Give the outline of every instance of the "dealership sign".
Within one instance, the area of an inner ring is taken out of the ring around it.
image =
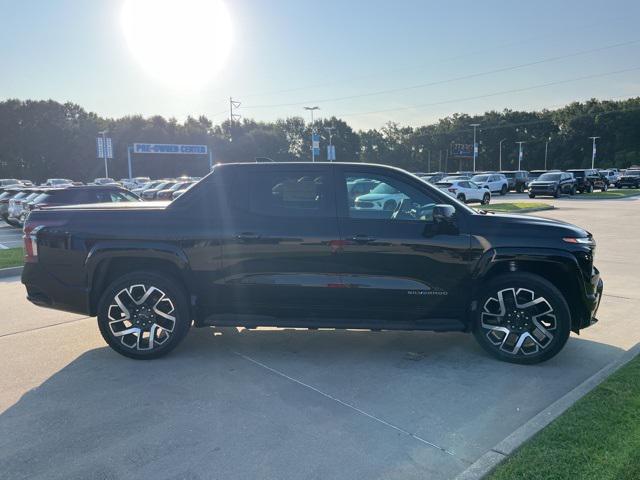
[[[133,148],[133,153],[138,154],[181,154],[202,155],[206,155],[208,152],[208,147],[205,145],[191,145],[169,144],[138,143],[137,143],[134,143]]]

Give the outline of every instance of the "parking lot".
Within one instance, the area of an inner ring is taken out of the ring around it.
[[[4,222],[0,222],[0,249],[5,249],[18,247],[22,245],[22,231],[11,226]]]
[[[34,307],[24,300],[24,291],[17,278],[0,280],[0,304],[4,313],[0,322],[0,458],[2,478],[108,478],[355,479],[453,478],[525,422],[640,342],[640,276],[640,259],[636,252],[640,229],[640,198],[592,200],[564,198],[539,200],[559,207],[536,215],[567,221],[588,228],[598,241],[596,263],[606,284],[597,325],[572,337],[564,350],[549,362],[532,367],[497,362],[482,351],[470,335],[453,333],[278,330],[193,329],[172,355],[148,363],[122,358],[104,345],[93,319]],[[20,232],[0,227],[0,245],[18,246]],[[491,201],[530,201],[526,195],[511,194]]]

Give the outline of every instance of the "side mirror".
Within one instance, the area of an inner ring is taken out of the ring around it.
[[[451,225],[454,223],[456,212],[455,208],[451,205],[445,204],[439,204],[434,206],[433,213],[433,219],[435,224],[444,224]]]

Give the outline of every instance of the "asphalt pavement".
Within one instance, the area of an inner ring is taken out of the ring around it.
[[[0,250],[5,249],[13,248],[17,247],[22,246],[22,232],[20,229],[12,227],[4,222],[5,221],[0,220]]]
[[[0,280],[0,470],[3,479],[149,479],[442,479],[454,477],[528,420],[640,342],[640,257],[636,251],[640,234],[640,198],[604,201],[548,199],[559,208],[536,215],[568,221],[587,228],[597,239],[596,263],[606,283],[597,325],[571,337],[565,349],[551,361],[531,367],[498,362],[483,352],[470,335],[453,333],[277,330],[193,329],[181,346],[167,358],[145,362],[126,359],[108,349],[99,335],[94,319],[37,308],[24,301],[24,290],[16,279]],[[511,195],[494,202],[508,201],[520,196]]]

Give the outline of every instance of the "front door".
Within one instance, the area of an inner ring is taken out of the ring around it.
[[[443,231],[433,222],[433,209],[435,205],[450,202],[444,194],[440,195],[419,181],[407,175],[373,167],[339,166],[336,170],[336,193],[342,248],[338,256],[342,273],[341,281],[349,295],[349,303],[342,307],[353,315],[363,315],[402,321],[430,320],[459,318],[469,305],[470,267],[468,259],[470,244],[470,235],[456,231]],[[350,195],[349,184],[371,184],[371,189],[367,194]]]

